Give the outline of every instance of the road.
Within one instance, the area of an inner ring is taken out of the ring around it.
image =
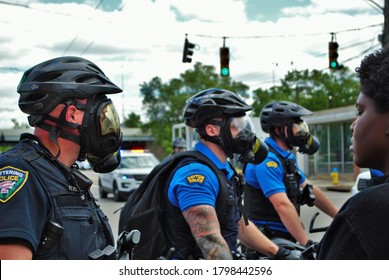
[[[94,183],[91,190],[94,195],[98,200],[98,202],[106,215],[108,216],[115,238],[118,236],[118,224],[120,213],[120,209],[124,204],[126,202],[115,202],[112,194],[109,194],[107,198],[104,199],[99,197],[98,190],[98,174],[94,173],[93,171],[88,170],[82,172],[91,179]],[[327,196],[336,206],[341,207],[346,200],[351,196],[351,192],[329,191],[325,188],[321,188]],[[308,233],[309,226],[311,219],[315,212],[320,212],[316,207],[311,207],[303,206],[301,210],[301,219]],[[315,228],[320,227],[325,227],[329,225],[332,219],[325,214],[321,212],[315,222]],[[310,233],[309,238],[315,241],[319,241],[322,237],[324,233],[320,232],[318,233]]]

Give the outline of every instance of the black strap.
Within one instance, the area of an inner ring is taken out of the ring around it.
[[[216,166],[209,158],[200,152],[196,151],[186,151],[184,152],[176,153],[171,156],[181,158],[192,157],[201,162],[206,164],[216,174],[219,184],[219,194],[216,201],[216,212],[220,222],[223,218],[227,207],[228,196],[227,181],[224,173],[219,169]]]

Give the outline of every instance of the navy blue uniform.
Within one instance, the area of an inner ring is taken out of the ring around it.
[[[174,230],[170,233],[174,243],[177,244],[179,249],[174,258],[179,259],[187,259],[190,255],[193,259],[202,257],[189,228],[182,214],[186,209],[199,205],[209,205],[216,208],[216,202],[221,186],[219,184],[216,174],[206,165],[196,162],[192,162],[177,169],[169,184],[168,193],[169,206],[168,207],[168,218],[170,222],[169,226]],[[213,153],[209,148],[200,142],[195,144],[195,149],[208,157],[216,166],[220,170],[224,173],[228,182],[228,189],[230,201],[233,201],[228,213],[225,215],[227,219],[219,220],[222,235],[226,241],[231,251],[237,251],[238,223],[240,219],[240,213],[238,205],[238,192],[232,181],[234,178],[235,172],[228,162],[222,163]]]
[[[39,143],[32,135],[25,135],[20,143],[10,150],[0,155],[0,214],[0,244],[11,244],[18,243],[26,245],[32,250],[34,259],[88,259],[88,254],[98,249],[103,249],[108,245],[113,245],[113,239],[112,232],[106,217],[96,203],[90,191],[81,189],[68,178],[59,165]],[[42,245],[43,238],[47,233],[47,229],[51,220],[64,228],[62,234],[51,244]]]

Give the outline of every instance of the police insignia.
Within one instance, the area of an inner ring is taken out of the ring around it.
[[[267,167],[272,167],[277,168],[278,166],[277,162],[271,161],[266,163]]]
[[[203,183],[205,178],[203,175],[198,174],[194,174],[194,175],[189,176],[186,178],[187,180],[190,184],[195,183]]]
[[[29,172],[25,171],[9,166],[7,166],[0,169],[0,202],[4,203],[11,199],[24,185],[27,180]]]

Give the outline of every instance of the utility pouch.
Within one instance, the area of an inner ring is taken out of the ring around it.
[[[284,180],[285,186],[287,186],[288,194],[289,197],[291,201],[294,205],[299,204],[300,204],[301,200],[301,195],[300,188],[298,184],[299,179],[298,177],[299,175],[294,161],[292,160],[286,160],[286,174]]]
[[[40,243],[42,248],[49,250],[54,246],[55,242],[59,239],[62,234],[64,230],[64,227],[57,223],[50,220],[46,227]]]

